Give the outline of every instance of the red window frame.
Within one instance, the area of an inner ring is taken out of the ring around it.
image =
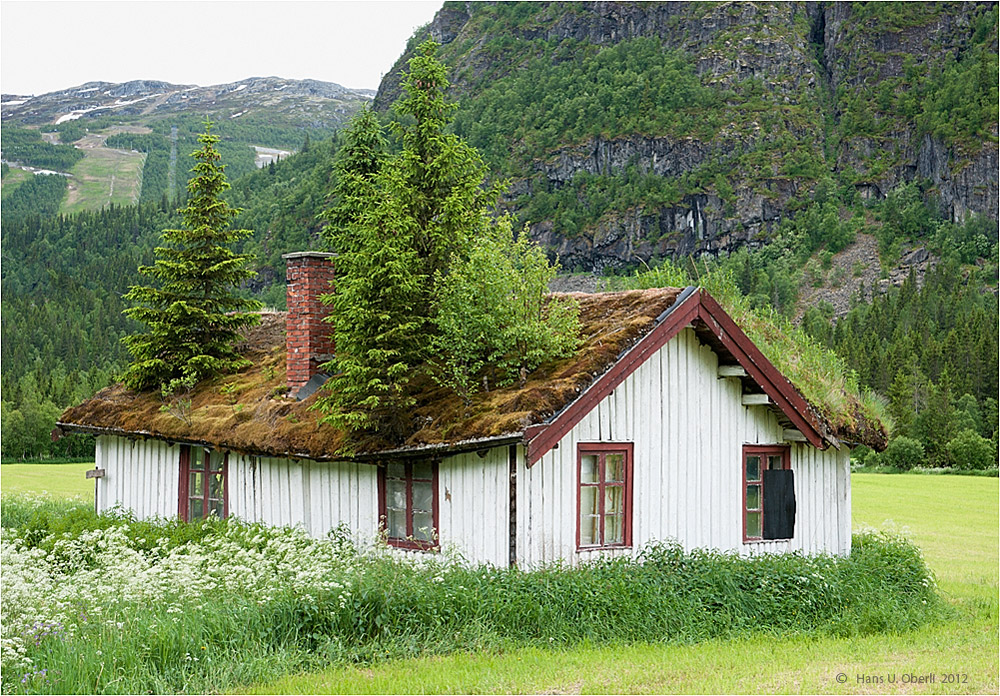
[[[742,477],[742,517],[743,539],[744,543],[764,541],[763,531],[764,513],[763,515],[764,485],[763,480],[764,462],[768,461],[767,457],[778,456],[782,458],[782,469],[790,469],[790,448],[786,445],[744,445],[741,461]],[[747,461],[750,456],[757,456],[761,458],[761,465],[758,472],[758,480],[747,480]],[[755,512],[760,515],[760,536],[748,536],[747,519],[749,514]],[[748,497],[747,493],[748,485],[759,486],[758,507],[754,508],[748,508]],[[772,538],[766,541],[774,541]]]
[[[378,475],[379,531],[384,534],[388,544],[394,547],[413,550],[436,550],[440,548],[439,539],[440,526],[439,513],[439,469],[437,461],[430,461],[431,478],[416,478],[413,473],[414,461],[397,461],[380,465]],[[406,526],[407,534],[405,538],[390,536],[388,520],[387,490],[388,472],[390,464],[396,464],[404,467],[404,477],[394,479],[404,481],[406,488]],[[433,536],[430,541],[414,538],[414,522],[413,481],[431,482],[432,497],[431,497]]]
[[[203,473],[203,487],[200,495],[193,497],[202,501],[202,511],[208,511],[210,498],[209,493],[210,473],[210,459],[213,449],[188,445],[182,445],[180,452],[180,467],[178,494],[178,516],[186,522],[192,521],[190,515],[190,502],[192,498],[190,488],[190,475],[192,471]],[[223,511],[223,517],[229,517],[228,499],[229,484],[228,479],[228,453],[223,453],[222,474],[223,489],[222,493]],[[192,450],[201,450],[203,455],[204,468],[192,469]],[[197,519],[204,519],[208,517],[207,513]]]
[[[615,443],[579,443],[577,451],[577,478],[576,535],[577,551],[583,551],[632,547],[632,507],[633,497],[632,493],[634,443],[617,442]],[[622,541],[618,543],[605,543],[605,524],[606,520],[605,495],[609,483],[605,481],[605,463],[607,454],[624,454],[624,460],[622,517],[623,527]],[[585,487],[598,489],[599,529],[599,543],[586,545],[582,544],[582,491]],[[582,479],[582,463],[584,455],[597,455],[598,459],[597,483],[584,483]]]

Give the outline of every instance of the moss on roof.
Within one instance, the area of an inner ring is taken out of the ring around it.
[[[307,456],[314,459],[333,459],[345,447],[360,455],[399,448],[400,444],[381,441],[373,437],[349,442],[345,433],[329,425],[318,425],[319,413],[313,408],[318,394],[299,402],[289,397],[285,382],[284,313],[268,313],[250,332],[242,349],[253,365],[238,373],[201,382],[190,395],[190,408],[164,409],[164,402],[157,392],[138,393],[116,384],[64,412],[59,421],[65,426],[147,436],[275,456]],[[582,345],[572,357],[544,364],[527,376],[526,382],[475,394],[468,404],[428,379],[419,382],[412,432],[401,447],[440,445],[519,434],[529,425],[540,423],[569,404],[616,361],[620,354],[652,329],[657,316],[672,305],[680,292],[676,287],[611,293],[569,295],[579,302]]]
[[[337,452],[350,451],[359,457],[392,450],[458,446],[488,439],[520,436],[528,426],[543,422],[567,406],[616,362],[620,355],[650,331],[659,315],[674,304],[681,290],[675,287],[616,292],[568,295],[579,301],[582,344],[574,356],[544,364],[528,375],[524,384],[515,384],[475,394],[468,403],[428,378],[417,379],[417,403],[411,414],[410,434],[402,443],[384,441],[373,435],[349,438],[344,431],[319,422],[321,414],[314,408],[318,393],[300,402],[289,397],[285,379],[284,313],[265,313],[260,324],[249,331],[241,350],[253,364],[237,374],[203,381],[189,394],[190,404],[167,408],[157,392],[136,393],[117,383],[62,414],[60,424],[73,428],[161,438],[271,456],[307,457],[313,459],[343,459]],[[836,408],[806,398],[823,421],[823,429],[846,441],[884,449],[886,428],[843,389],[833,389]],[[741,316],[752,339],[770,344],[782,341],[780,328],[764,326],[755,317]],[[812,372],[816,366],[799,356],[776,363],[779,371]]]

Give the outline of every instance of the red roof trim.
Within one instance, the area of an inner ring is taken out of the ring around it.
[[[787,378],[782,375],[716,301],[707,292],[700,290],[701,306],[700,318],[732,354],[754,380],[803,434],[809,443],[818,448],[824,448],[828,441],[840,446],[831,435],[827,434],[812,413],[812,408]]]
[[[643,363],[687,325],[697,317],[700,304],[698,292],[694,292],[671,307],[665,319],[620,358],[579,397],[560,413],[551,423],[529,428],[525,433],[527,448],[526,465],[530,467],[557,443],[596,406],[599,402],[616,388]]]
[[[662,322],[636,344],[579,397],[547,424],[532,425],[524,431],[526,446],[526,465],[530,467],[552,448],[595,407],[641,365],[685,327],[695,321],[699,321],[712,331],[780,409],[796,426],[813,446],[823,448],[828,441],[838,444],[831,435],[825,434],[813,415],[810,406],[794,387],[770,362],[708,293],[701,289],[685,297],[679,298]]]

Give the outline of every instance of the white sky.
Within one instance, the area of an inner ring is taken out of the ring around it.
[[[415,28],[430,21],[443,2],[439,0],[281,1],[218,0],[214,1],[169,0],[80,1],[4,0],[0,3],[0,92],[11,94],[39,94],[73,87],[89,81],[122,82],[138,79],[160,80],[177,84],[213,85],[259,76],[323,80],[354,88],[377,88],[382,75],[390,70]]]

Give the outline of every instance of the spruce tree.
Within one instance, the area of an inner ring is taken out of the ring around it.
[[[483,359],[497,354],[493,347],[463,340],[435,340],[445,324],[457,329],[454,302],[461,302],[459,284],[452,284],[448,320],[439,322],[446,279],[454,269],[465,266],[478,243],[491,245],[493,259],[501,259],[514,271],[512,259],[537,258],[523,249],[504,251],[492,247],[514,244],[508,222],[503,234],[489,234],[495,221],[491,212],[503,188],[487,184],[488,174],[479,152],[447,129],[456,105],[447,99],[447,68],[436,59],[437,44],[429,40],[420,46],[403,79],[404,96],[393,106],[399,119],[392,125],[403,150],[394,156],[383,156],[384,140],[376,117],[365,111],[356,119],[337,160],[334,206],[328,214],[328,244],[338,253],[336,290],[328,298],[337,357],[326,367],[334,376],[320,405],[327,413],[325,419],[358,435],[377,434],[381,440],[400,440],[414,429],[408,411],[415,401],[414,386],[419,377],[431,377],[461,390],[467,399]],[[541,354],[497,366],[507,380],[512,369],[536,364],[553,353]],[[575,346],[576,314],[558,326],[574,334],[568,341],[532,341],[530,345]],[[525,330],[559,330],[553,325],[536,325]],[[479,317],[485,325],[502,320],[497,317]],[[527,276],[523,275],[510,281],[517,285]],[[465,272],[468,282],[478,280]]]
[[[334,206],[325,214],[327,225],[323,233],[329,247],[338,253],[336,291],[323,298],[332,307],[328,319],[332,324],[337,356],[325,369],[334,374],[328,385],[328,395],[319,403],[328,414],[325,419],[354,432],[379,427],[385,431],[400,430],[403,426],[394,416],[406,402],[406,384],[415,360],[405,345],[416,345],[420,318],[416,311],[422,274],[407,227],[390,221],[403,215],[395,201],[388,202],[384,191],[385,141],[378,118],[366,108],[355,118],[335,162]]]
[[[189,197],[186,207],[180,210],[184,223],[184,229],[166,229],[161,235],[164,246],[155,248],[155,265],[139,267],[140,273],[153,277],[159,286],[132,286],[124,298],[134,305],[123,314],[148,326],[148,332],[126,337],[122,340],[134,358],[122,378],[126,386],[138,390],[160,387],[166,395],[188,387],[209,376],[235,371],[249,364],[234,348],[242,330],[259,322],[259,316],[250,312],[260,307],[260,302],[240,297],[236,291],[240,284],[254,276],[251,255],[235,253],[231,246],[252,234],[251,230],[231,229],[231,223],[240,211],[229,206],[221,197],[228,185],[216,146],[219,137],[211,133],[211,122],[205,122],[205,132],[197,138],[203,146],[191,155],[198,161],[191,170],[194,174],[187,186]]]

